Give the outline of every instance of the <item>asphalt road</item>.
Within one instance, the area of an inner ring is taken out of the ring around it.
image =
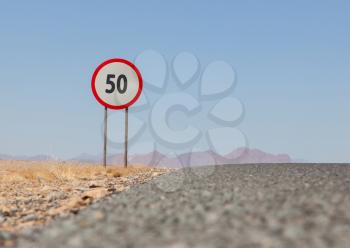
[[[50,247],[48,248],[63,247],[168,247],[176,248],[189,247],[306,247],[350,247],[350,165],[319,165],[285,164],[283,165],[238,165],[210,167],[182,170],[161,177],[152,182],[137,187],[113,196],[93,205],[77,215],[58,220],[40,232],[29,232],[19,239],[18,247]]]

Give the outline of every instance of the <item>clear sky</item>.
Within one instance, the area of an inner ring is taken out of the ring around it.
[[[0,112],[1,116],[0,133],[0,153],[18,155],[53,154],[62,158],[70,158],[82,153],[99,154],[102,142],[100,129],[103,111],[91,94],[90,85],[91,76],[96,66],[106,59],[114,57],[122,57],[133,61],[143,51],[151,49],[162,54],[167,61],[171,61],[180,52],[186,51],[195,54],[202,66],[216,60],[222,60],[232,65],[237,75],[237,84],[233,96],[238,98],[245,105],[245,115],[239,127],[246,136],[250,147],[274,153],[289,153],[293,158],[324,162],[350,162],[350,96],[350,2],[346,0],[330,1],[307,1],[303,0],[289,1],[228,1],[159,1],[37,1],[0,1]]]

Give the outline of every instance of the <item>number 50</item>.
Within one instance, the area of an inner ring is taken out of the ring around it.
[[[123,74],[120,75],[117,79],[117,83],[113,82],[112,79],[113,79],[117,76],[113,74],[108,74],[107,77],[106,84],[111,86],[110,89],[106,89],[106,93],[110,94],[114,92],[116,88],[120,94],[124,94],[126,92],[127,88],[127,79],[125,75]],[[123,85],[122,83],[123,80]]]

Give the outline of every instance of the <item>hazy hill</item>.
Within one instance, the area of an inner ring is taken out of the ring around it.
[[[224,156],[221,156],[212,151],[195,152],[169,156],[156,151],[145,154],[129,155],[129,162],[132,164],[141,164],[171,167],[176,168],[188,166],[200,166],[204,165],[227,164],[263,163],[289,163],[294,161],[286,154],[279,154],[275,155],[256,149],[239,148]],[[28,156],[15,156],[0,154],[0,160],[19,160],[42,161],[56,160],[48,155]],[[74,161],[86,163],[101,163],[101,156],[84,153],[69,160],[70,161]],[[109,164],[123,164],[124,158],[124,154],[111,154],[107,159]]]

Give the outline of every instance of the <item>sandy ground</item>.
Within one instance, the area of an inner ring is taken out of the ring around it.
[[[99,165],[76,164],[63,162],[39,162],[17,161],[0,161],[0,231],[4,232],[15,233],[27,228],[48,223],[56,217],[72,213],[76,214],[83,208],[103,197],[113,193],[122,191],[135,184],[141,184],[168,171],[167,169],[156,168],[152,168],[141,166],[132,166],[127,169],[116,166],[111,166],[106,169]]]

